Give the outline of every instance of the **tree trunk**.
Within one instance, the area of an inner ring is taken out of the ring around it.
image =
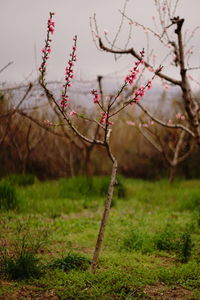
[[[174,181],[176,176],[177,168],[176,166],[171,166],[170,168],[170,172],[169,181],[171,185]]]
[[[102,217],[98,235],[95,248],[91,265],[90,270],[93,273],[95,273],[96,268],[98,261],[99,256],[101,249],[104,235],[105,229],[107,222],[110,210],[111,203],[113,196],[114,187],[116,182],[117,169],[118,163],[117,165],[117,160],[114,158],[113,162],[112,171],[110,182],[107,194],[107,198],[105,204],[104,211]]]

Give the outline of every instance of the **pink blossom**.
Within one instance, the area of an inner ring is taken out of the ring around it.
[[[92,95],[94,95],[93,102],[96,103],[94,104],[99,103],[101,96],[100,98],[100,94],[98,94],[98,91],[93,89],[91,92]]]
[[[145,63],[143,59],[144,55],[144,48],[141,52],[140,50],[141,59],[140,60],[135,62],[132,70],[129,70],[129,74],[125,77],[125,83],[130,83],[128,84],[132,85],[137,76],[137,75],[139,72],[138,66],[141,64],[144,64]]]
[[[72,48],[72,51],[69,56],[70,56],[70,59],[68,61],[68,65],[65,69],[65,84],[63,85],[64,89],[62,98],[61,105],[63,108],[67,106],[68,104],[69,99],[67,93],[68,88],[71,87],[71,82],[74,77],[74,71],[73,69],[74,63],[76,60],[76,48],[77,36],[76,36],[73,38],[74,44]],[[63,98],[64,97],[66,98]]]
[[[152,80],[149,80],[147,84],[147,88],[148,90],[152,88]]]
[[[155,71],[152,67],[148,67],[148,70],[151,72],[155,72]]]
[[[176,116],[177,119],[180,119],[181,117],[181,113],[177,113]]]
[[[103,113],[103,115],[101,121],[102,124],[106,124],[107,119],[108,117],[108,113],[107,112]]]
[[[141,85],[135,93],[136,98],[140,98],[144,96],[145,92],[145,86],[143,85]]]
[[[144,49],[141,51],[140,52],[141,57],[144,57],[145,52]]]
[[[130,121],[126,121],[127,126],[128,125],[135,126],[135,122]]]
[[[76,113],[75,111],[71,111],[70,114],[71,118],[72,117],[77,114]]]
[[[60,102],[60,106],[64,109],[67,105],[68,107],[69,102],[68,104],[69,100],[69,99],[68,95],[62,95],[62,100]]]
[[[54,125],[53,124],[52,122],[48,120],[45,120],[43,121],[45,125],[50,126]]]
[[[169,89],[169,85],[165,84],[164,83],[163,87],[166,91],[167,90]]]
[[[49,57],[48,54],[50,54],[51,50],[51,49],[50,45],[52,40],[50,39],[49,34],[49,33],[53,34],[55,26],[55,23],[52,19],[55,13],[50,13],[50,16],[47,23],[47,37],[45,43],[45,47],[41,49],[42,53],[43,53],[41,66],[39,68],[39,72],[40,70],[42,77],[46,71],[46,66],[45,66],[47,61]]]

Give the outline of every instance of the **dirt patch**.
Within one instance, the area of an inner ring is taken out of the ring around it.
[[[52,291],[43,291],[39,290],[34,286],[25,286],[20,289],[12,291],[12,292],[7,291],[5,294],[1,295],[1,300],[22,300],[20,299],[33,300],[31,299],[38,300],[59,300],[59,298],[55,295],[55,291],[51,290]],[[7,286],[10,285],[12,290],[12,284],[5,282],[1,282],[2,287],[3,286]]]
[[[27,290],[22,290],[15,292],[15,293],[3,295],[1,298],[1,300],[15,300],[20,299],[33,300],[31,299],[38,300],[59,300],[59,298],[55,295],[53,291],[45,292],[46,293],[36,292],[31,292]]]
[[[180,286],[173,287],[169,287],[164,284],[160,283],[158,283],[158,284],[146,286],[144,289],[145,294],[147,295],[149,299],[164,300],[176,299],[179,300],[197,300],[197,298],[194,298],[192,294],[192,291],[189,290]]]

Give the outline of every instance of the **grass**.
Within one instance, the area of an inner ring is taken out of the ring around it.
[[[200,182],[197,180],[177,182],[170,186],[167,181],[151,182],[129,179],[122,179],[121,188],[123,192],[123,198],[117,192],[114,197],[114,204],[111,210],[102,253],[96,275],[89,274],[88,267],[94,247],[104,202],[105,184],[106,178],[94,178],[91,189],[94,189],[90,196],[86,187],[86,181],[79,178],[66,183],[67,179],[42,183],[38,182],[26,187],[16,186],[17,197],[20,201],[17,210],[1,211],[1,247],[8,249],[9,257],[16,257],[25,239],[25,247],[28,253],[34,253],[38,268],[43,270],[41,275],[8,282],[9,278],[2,271],[2,288],[0,288],[0,298],[5,299],[23,299],[34,298],[43,299],[49,295],[58,297],[54,299],[163,299],[163,291],[168,299],[200,299],[199,294],[200,279],[199,256],[200,243],[199,239],[200,227]],[[83,194],[81,190],[81,184],[83,188]]]

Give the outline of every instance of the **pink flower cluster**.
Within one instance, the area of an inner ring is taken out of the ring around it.
[[[152,87],[152,80],[149,80],[147,84],[147,88],[149,91]]]
[[[91,92],[92,95],[94,95],[93,102],[96,103],[94,104],[99,103],[100,99],[100,94],[98,94],[98,91],[93,89]]]
[[[140,86],[136,91],[134,95],[134,102],[138,102],[139,101],[141,97],[143,97],[147,89],[148,89],[148,90],[152,88],[152,80],[149,80],[145,86],[143,85]]]
[[[50,33],[53,34],[55,29],[55,22],[51,20],[55,14],[50,12],[50,16],[47,23],[47,38],[45,42],[45,47],[41,49],[42,53],[43,53],[41,67],[40,65],[39,71],[40,71],[43,76],[46,70],[46,62],[49,57],[49,55],[51,52],[51,44]]]
[[[108,113],[106,112],[104,113],[102,112],[103,115],[100,122],[103,124],[107,124],[106,123],[108,117]]]
[[[50,18],[48,20],[48,30],[52,35],[54,33],[55,27],[55,23],[56,22],[52,21],[52,16],[56,14],[54,13],[50,13]]]
[[[144,64],[144,59],[143,61],[144,54],[144,50],[143,50],[140,52],[141,58],[140,60],[135,62],[132,70],[129,71],[129,76],[128,74],[125,78],[125,82],[130,84],[131,85],[132,85],[137,76],[137,75],[139,72],[138,66],[141,64]]]
[[[72,117],[76,115],[77,113],[75,111],[71,111],[69,115]]]
[[[177,113],[176,116],[177,119],[184,120],[186,119],[185,116],[180,113]]]
[[[69,97],[67,94],[67,88],[71,86],[71,82],[74,77],[74,71],[73,69],[74,65],[74,61],[75,63],[77,58],[76,51],[77,36],[75,36],[73,40],[74,41],[74,45],[73,46],[72,51],[70,54],[70,58],[68,61],[68,65],[65,69],[65,84],[63,85],[64,89],[63,93],[62,94],[62,99],[60,102],[60,106],[63,108],[67,106],[68,105]]]

